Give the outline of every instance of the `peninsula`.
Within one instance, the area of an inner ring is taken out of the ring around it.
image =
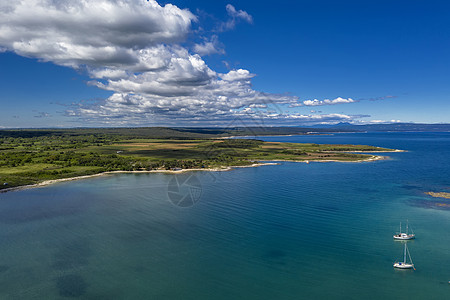
[[[75,129],[53,130],[0,130],[0,191],[22,186],[37,184],[44,182],[87,176],[116,171],[134,172],[145,171],[215,170],[237,166],[256,166],[258,162],[271,161],[297,161],[301,162],[320,161],[360,162],[383,158],[372,153],[379,152],[391,152],[396,150],[364,145],[338,145],[267,142],[256,139],[224,139],[224,137],[235,135],[237,131],[223,132],[212,129],[130,128],[119,129]],[[290,131],[283,130],[283,135]],[[248,130],[240,132],[248,134]],[[295,134],[300,134],[296,128]]]

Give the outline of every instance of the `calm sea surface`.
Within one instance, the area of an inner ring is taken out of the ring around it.
[[[192,172],[181,175],[151,174],[120,174],[57,184],[45,187],[0,194],[0,299],[336,299],[450,299],[450,200],[433,198],[423,193],[430,191],[450,191],[450,133],[363,133],[317,136],[265,137],[267,141],[364,144],[408,150],[389,154],[390,160],[364,163],[284,163],[280,165],[238,169],[228,172]],[[408,220],[418,239],[407,243],[417,270],[393,270],[392,263],[403,256],[403,243],[392,240],[400,222]]]

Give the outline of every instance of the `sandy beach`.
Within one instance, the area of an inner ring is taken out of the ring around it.
[[[450,193],[446,192],[425,192],[425,194],[426,194],[433,197],[437,198],[441,198],[450,199]]]
[[[329,160],[280,160],[262,161],[250,165],[236,166],[228,166],[213,168],[199,168],[191,169],[169,170],[164,170],[160,169],[147,171],[148,170],[132,171],[109,171],[96,174],[65,178],[50,180],[43,181],[39,183],[34,184],[8,188],[6,189],[0,190],[0,193],[15,191],[26,189],[46,186],[57,183],[62,182],[85,179],[101,176],[113,174],[140,173],[157,173],[178,174],[186,172],[199,171],[204,171],[217,172],[228,171],[232,170],[236,168],[243,168],[256,167],[268,165],[276,165],[283,161],[303,163],[318,162],[324,163],[327,162],[354,163],[358,163],[375,161],[389,159],[385,156],[374,155],[369,158],[353,161]],[[389,151],[392,152],[403,152],[403,150]],[[382,152],[387,152],[385,151],[379,151]]]
[[[285,160],[270,160],[273,162],[291,162],[304,163],[319,162],[317,163],[330,162],[349,163],[358,163],[375,161],[382,160],[386,160],[390,158],[387,156],[380,156],[374,155],[370,157],[369,158],[351,161],[333,160]]]
[[[233,166],[213,168],[200,168],[192,169],[170,170],[154,170],[146,171],[148,170],[134,171],[120,171],[122,170],[114,171],[109,171],[96,174],[65,178],[50,180],[43,181],[39,183],[34,184],[8,188],[6,189],[0,190],[0,194],[1,193],[16,191],[26,189],[42,187],[61,182],[71,181],[85,179],[102,176],[114,174],[129,174],[138,173],[142,174],[149,173],[157,173],[178,174],[186,172],[199,171],[204,171],[217,172],[228,171],[232,170],[236,168],[246,168],[263,166],[268,165],[277,165],[280,163],[272,162],[262,162],[260,163],[255,163],[250,165],[238,166]]]
[[[388,157],[374,155],[369,158],[353,161],[327,160],[279,160],[263,161],[249,165],[237,166],[232,166],[212,168],[198,168],[192,169],[170,170],[154,170],[146,171],[148,170],[134,171],[124,171],[120,170],[116,171],[109,171],[96,174],[65,178],[50,180],[43,181],[39,183],[34,184],[8,188],[6,189],[0,190],[0,194],[1,193],[16,191],[26,189],[42,187],[61,182],[71,181],[85,179],[113,174],[125,174],[142,173],[140,174],[149,173],[157,173],[178,174],[186,172],[199,171],[206,171],[215,172],[230,171],[236,168],[246,168],[263,166],[270,165],[277,165],[281,162],[293,162],[302,163],[319,162],[323,163],[328,162],[353,163],[358,163],[375,161],[388,159]],[[402,149],[397,151],[403,151]]]

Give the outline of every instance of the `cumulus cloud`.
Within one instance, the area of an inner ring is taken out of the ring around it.
[[[291,102],[290,107],[313,106],[333,105],[340,104],[350,103],[359,102],[356,100],[351,99],[353,98],[343,98],[339,97],[332,100],[329,99],[321,100],[316,99],[312,100],[307,100],[300,102],[292,103]]]
[[[325,114],[316,114],[286,113],[267,110],[267,105],[263,104],[253,104],[248,107],[240,109],[229,109],[228,105],[225,105],[222,110],[217,110],[217,107],[206,107],[194,101],[177,102],[172,104],[177,106],[176,109],[170,109],[163,103],[148,102],[147,99],[140,96],[132,97],[128,95],[123,95],[115,94],[106,101],[102,101],[91,106],[87,105],[80,105],[73,110],[68,110],[66,113],[72,116],[78,116],[87,124],[91,123],[94,124],[100,118],[104,124],[116,125],[173,125],[173,120],[176,120],[176,125],[214,125],[225,126],[239,123],[239,126],[260,126],[261,124],[280,125],[302,125],[323,124],[345,122],[353,122],[362,118],[371,117],[367,115]],[[201,110],[196,110],[195,105],[202,106]],[[128,110],[123,108],[128,106]]]
[[[166,50],[170,55],[163,68],[136,74],[134,73],[119,77],[112,77],[108,78],[107,82],[97,81],[91,82],[101,88],[120,93],[128,93],[141,94],[149,96],[164,96],[169,97],[193,95],[212,81],[217,76],[198,55],[191,55],[185,48],[177,47],[166,48]]]
[[[248,81],[255,76],[255,74],[251,74],[248,70],[240,69],[236,70],[232,70],[225,74],[221,74],[221,78],[224,80],[229,82],[234,81]]]
[[[182,43],[191,31],[191,24],[198,20],[191,12],[169,4],[162,6],[153,0],[85,0],[81,1],[63,0],[29,0],[0,3],[0,48],[20,55],[86,71],[91,78],[90,84],[113,93],[108,98],[91,102],[74,103],[65,114],[88,123],[118,125],[166,124],[170,125],[208,122],[219,123],[236,118],[251,120],[257,118],[277,122],[326,122],[341,121],[360,117],[341,115],[308,115],[283,113],[278,105],[298,105],[298,97],[285,94],[272,94],[254,90],[251,81],[256,75],[245,69],[236,69],[223,73],[217,73],[208,66],[201,56],[223,51],[216,35],[194,46],[194,54],[187,50]],[[229,18],[223,25],[224,30],[232,29],[240,21],[252,23],[253,19],[248,13],[229,4],[226,8]],[[305,102],[301,105],[320,105],[355,102],[351,99],[338,98],[333,100]],[[40,112],[36,117],[49,117]]]
[[[213,35],[209,40],[205,39],[203,43],[194,45],[194,52],[202,56],[206,55],[217,54],[221,54],[221,55],[225,54],[225,49],[224,51],[223,47],[219,41],[217,35]]]
[[[345,99],[345,98],[338,97],[338,98],[331,100],[330,99],[320,100],[315,99],[313,100],[309,100],[303,101],[303,105],[308,106],[314,106],[331,105],[349,103],[351,103],[358,102],[350,98]]]
[[[179,42],[185,39],[190,30],[191,23],[197,19],[189,10],[183,10],[171,4],[161,6],[154,0],[137,0],[133,1],[119,0],[87,0],[81,1],[59,0],[28,0],[3,3],[0,9],[0,44],[3,48],[21,55],[76,68],[85,65],[93,67],[123,68],[141,71],[162,67],[164,58],[157,54],[158,48],[151,48],[154,46]]]
[[[385,124],[400,123],[403,121],[399,120],[391,119],[393,120],[370,120],[359,122],[362,124]]]
[[[239,110],[247,107],[260,108],[267,108],[268,105],[287,104],[298,100],[294,96],[265,93],[253,90],[251,86],[251,79],[254,75],[246,70],[233,70],[224,74],[218,74],[208,68],[198,56],[191,56],[186,52],[186,60],[176,60],[163,73],[159,71],[155,78],[153,72],[148,72],[116,80],[109,79],[107,83],[96,82],[99,87],[116,91],[113,95],[107,99],[94,104],[81,104],[73,111],[93,118],[109,116],[114,119],[126,118],[131,115],[140,116],[145,119],[149,116],[179,120],[189,119],[194,120],[216,120],[236,117],[240,114]],[[185,73],[186,68],[195,68]],[[193,60],[189,64],[185,64],[189,59]]]

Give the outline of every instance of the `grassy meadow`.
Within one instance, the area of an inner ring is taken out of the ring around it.
[[[350,152],[376,152],[393,150],[370,146],[358,145],[327,145],[267,142],[249,139],[225,139],[216,133],[195,133],[176,130],[172,132],[173,138],[167,138],[170,129],[158,129],[156,134],[144,134],[141,128],[136,135],[132,130],[115,132],[110,129],[50,130],[46,131],[32,130],[8,130],[0,131],[0,190],[25,185],[38,183],[47,180],[66,178],[95,174],[108,171],[120,171],[169,170],[176,168],[188,169],[199,168],[211,168],[248,165],[258,161],[288,160],[293,161],[358,161],[370,158],[374,155]]]

